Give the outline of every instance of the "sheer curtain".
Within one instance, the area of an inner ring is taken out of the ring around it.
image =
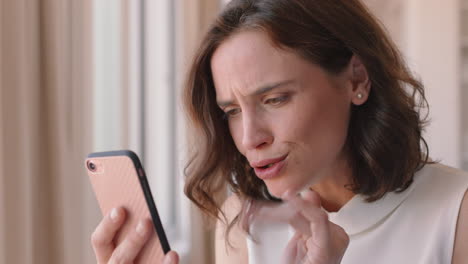
[[[0,7],[1,51],[0,81],[1,85],[0,100],[0,263],[90,263],[94,262],[89,245],[89,233],[94,227],[94,219],[98,218],[98,212],[93,199],[83,166],[83,158],[89,150],[92,129],[90,115],[91,111],[90,88],[91,81],[90,0],[77,1],[67,0],[58,1],[46,0],[3,0]]]
[[[180,89],[183,87],[185,75],[192,60],[194,53],[207,29],[219,12],[222,5],[221,1],[217,0],[200,0],[194,1],[176,0],[175,6],[177,19],[175,28],[176,34],[176,73],[176,86]],[[190,247],[189,258],[183,263],[214,263],[214,229],[206,225],[200,212],[192,203],[190,209]],[[181,137],[186,137],[184,129],[183,119],[179,117],[177,127],[182,130]],[[182,146],[187,143],[183,142]]]
[[[0,5],[0,263],[70,264],[77,263],[95,263],[94,256],[90,244],[90,235],[101,217],[84,169],[83,160],[87,153],[94,150],[93,117],[93,52],[93,0],[76,1],[72,0],[3,0]],[[194,50],[212,19],[219,11],[219,0],[200,0],[194,1],[174,0],[177,16],[175,29],[176,47],[177,88],[182,88],[185,75]],[[213,230],[206,228],[197,209],[190,205],[190,212],[187,212],[190,234],[188,251],[185,255],[185,263],[213,263]],[[131,35],[130,29],[123,27],[123,36]],[[129,124],[129,117],[124,115],[121,120],[123,124]],[[183,129],[183,118],[178,118],[177,126]],[[128,56],[122,37],[123,57]],[[124,84],[128,73],[124,70],[121,77]],[[126,127],[122,127],[123,138],[128,136],[125,132]],[[124,20],[127,13],[123,8]]]

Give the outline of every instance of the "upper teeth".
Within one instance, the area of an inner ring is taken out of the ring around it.
[[[267,168],[271,167],[273,164],[269,164],[265,166]]]

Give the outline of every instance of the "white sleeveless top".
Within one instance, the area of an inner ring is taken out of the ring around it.
[[[439,164],[427,165],[415,175],[413,184],[402,193],[390,193],[380,200],[370,203],[365,202],[361,195],[356,195],[336,213],[329,213],[329,220],[344,228],[350,238],[350,243],[342,260],[341,264],[396,264],[451,264],[456,227],[460,207],[464,194],[468,188],[468,173],[464,172]],[[280,263],[283,251],[294,232],[288,224],[270,223],[263,223],[251,225],[250,233],[256,242],[247,237],[247,245],[250,264]]]

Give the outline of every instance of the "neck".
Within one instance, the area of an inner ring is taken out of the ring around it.
[[[311,186],[311,189],[317,193],[318,193],[321,198],[322,206],[326,211],[331,212],[336,212],[340,210],[347,202],[353,198],[355,194],[351,191],[344,187],[352,182],[352,170],[348,163],[344,159],[335,166],[328,171],[326,176],[322,178],[322,180]]]

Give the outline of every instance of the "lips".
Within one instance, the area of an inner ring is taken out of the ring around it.
[[[271,159],[267,159],[256,162],[252,162],[251,165],[254,169],[255,172],[258,177],[264,180],[269,179],[271,179],[279,175],[286,163],[286,159],[287,155],[285,155],[280,157]]]

